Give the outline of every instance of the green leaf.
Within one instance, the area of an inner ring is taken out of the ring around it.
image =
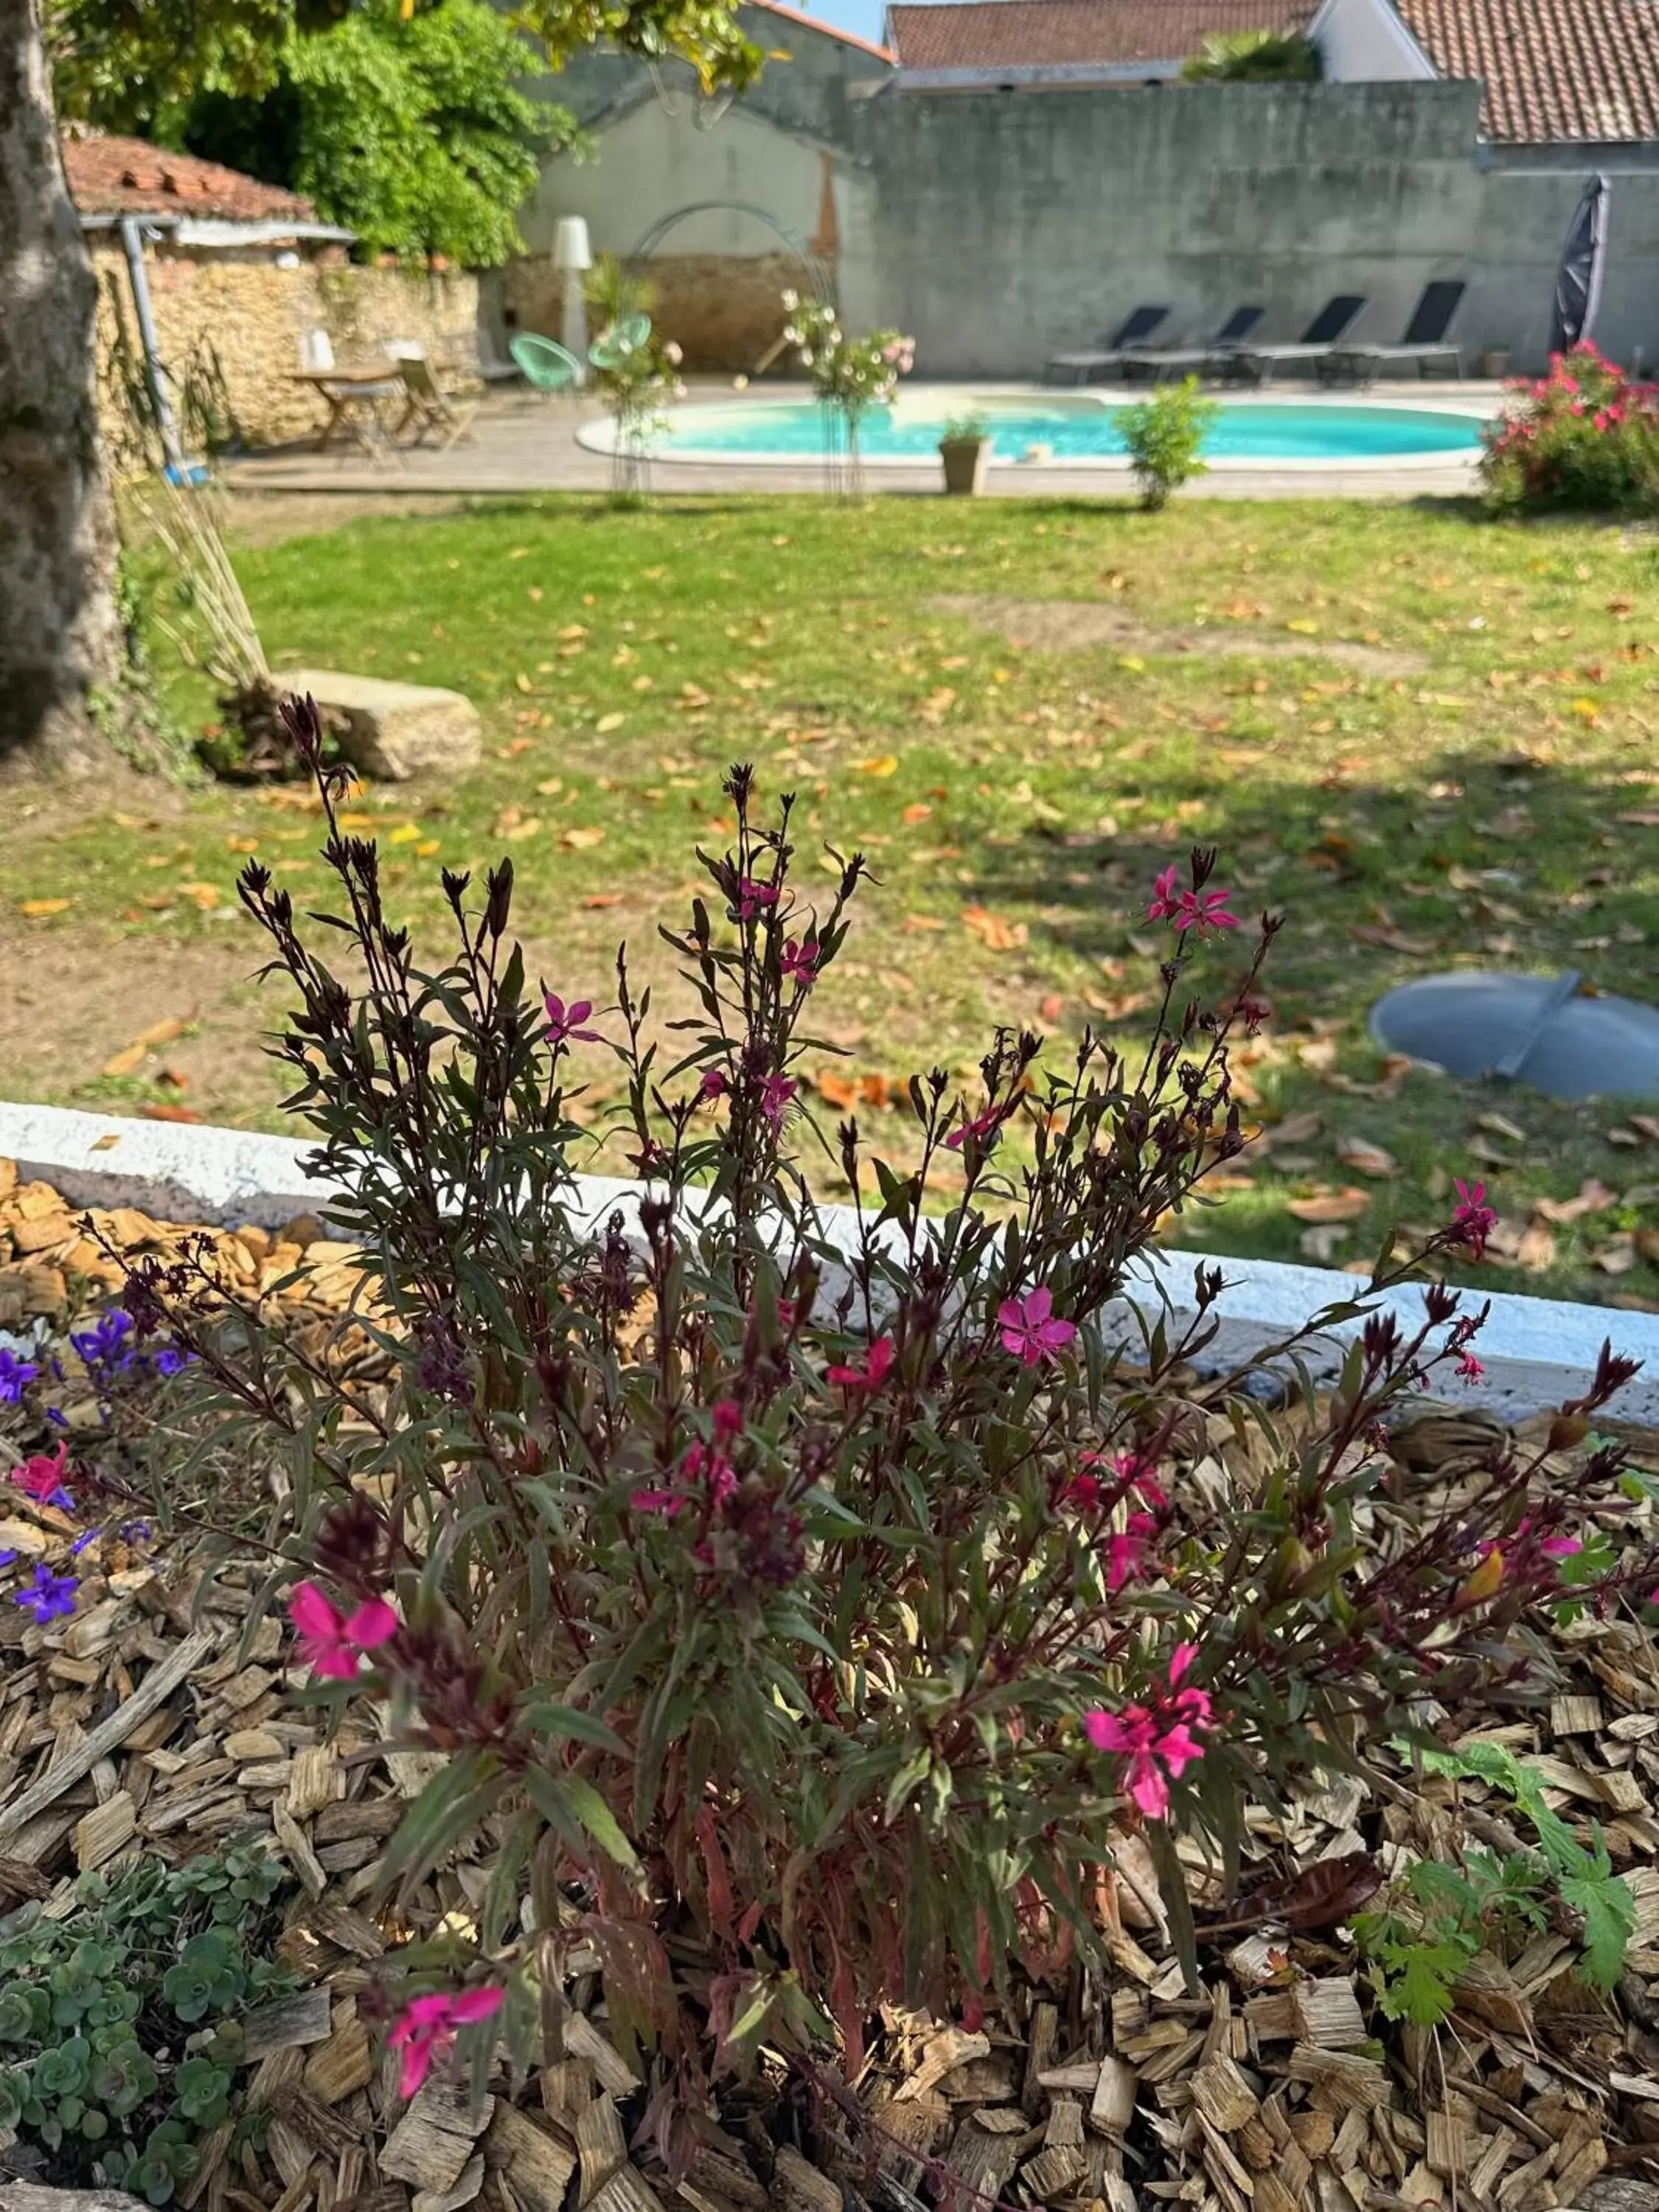
[[[1559,1889],[1564,1901],[1584,1918],[1584,1940],[1579,1970],[1582,1978],[1593,1988],[1605,1992],[1615,1987],[1623,1972],[1626,1953],[1636,1924],[1635,1898],[1625,1881],[1597,1868],[1594,1872],[1562,1880]]]

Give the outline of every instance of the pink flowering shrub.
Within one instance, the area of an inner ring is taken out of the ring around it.
[[[1203,1372],[1224,1271],[1197,1268],[1194,1316],[1106,1317],[1157,1231],[1244,1141],[1229,1053],[1262,1017],[1257,979],[1279,922],[1244,923],[1201,849],[1147,886],[1165,933],[1158,1015],[1133,1053],[1086,1034],[1048,1060],[1036,1036],[999,1031],[967,1097],[938,1069],[910,1081],[911,1163],[887,1163],[852,1119],[825,1136],[854,1195],[841,1219],[818,1205],[800,1079],[865,871],[858,855],[800,877],[787,799],[762,823],[748,769],[726,780],[737,829],[672,945],[696,1011],[659,1031],[623,952],[608,1006],[593,977],[532,978],[509,933],[513,872],[444,878],[455,949],[431,970],[384,908],[377,849],[335,824],[330,771],[319,767],[342,924],[367,981],[349,987],[257,860],[241,889],[299,1002],[280,1052],[365,1259],[367,1315],[391,1378],[370,1389],[178,1264],[142,1261],[125,1302],[143,1335],[165,1328],[195,1355],[181,1386],[284,1477],[263,1535],[276,1556],[265,1600],[284,1603],[318,1698],[381,1701],[390,1741],[443,1759],[388,1846],[386,1875],[404,1892],[458,1851],[485,1856],[468,1924],[415,1929],[393,2035],[408,2087],[449,2051],[554,2057],[565,1947],[599,1954],[612,2027],[654,2054],[647,2126],[673,2157],[679,2115],[757,2051],[857,2056],[876,2008],[901,2001],[947,2011],[1100,1942],[1093,1911],[1117,1842],[1144,1830],[1188,1948],[1192,1924],[1172,1838],[1194,1832],[1225,1857],[1251,1805],[1432,1706],[1456,1716],[1492,1680],[1536,1688],[1538,1608],[1644,1599],[1656,1570],[1632,1536],[1620,1449],[1588,1447],[1591,1416],[1632,1372],[1615,1355],[1534,1453],[1503,1446],[1452,1490],[1403,1489],[1379,1425],[1455,1375],[1483,1318],[1437,1284],[1413,1325],[1355,1297],[1310,1323],[1363,1322],[1334,1391],[1265,1402],[1243,1371]],[[583,1198],[573,1041],[605,1038],[625,1071],[638,1195],[595,1218]],[[1468,1185],[1425,1258],[1477,1246],[1492,1214]],[[297,742],[319,763],[314,713],[289,702]]]
[[[1553,358],[1547,378],[1513,383],[1504,417],[1485,433],[1482,475],[1489,496],[1498,506],[1510,507],[1558,506],[1599,512],[1652,506],[1659,497],[1659,387],[1634,382],[1588,343]]]

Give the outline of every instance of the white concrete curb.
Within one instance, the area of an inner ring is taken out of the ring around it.
[[[0,1157],[15,1159],[23,1177],[47,1180],[76,1205],[135,1206],[161,1219],[276,1228],[300,1213],[326,1214],[335,1188],[306,1172],[301,1163],[313,1147],[285,1138],[215,1127],[130,1120],[37,1105],[0,1103]],[[1449,1385],[1446,1395],[1516,1419],[1583,1393],[1605,1340],[1645,1365],[1612,1403],[1608,1416],[1620,1425],[1659,1428],[1659,1316],[1493,1291],[1492,1316],[1476,1348],[1487,1372],[1478,1385]],[[1204,1364],[1219,1368],[1250,1360],[1326,1308],[1356,1299],[1364,1287],[1355,1278],[1336,1271],[1206,1255],[1204,1263],[1222,1266],[1229,1284],[1212,1314],[1222,1324]],[[1119,1314],[1127,1339],[1139,1340],[1128,1301],[1155,1315],[1161,1297],[1168,1301],[1173,1328],[1193,1312],[1193,1271],[1199,1255],[1171,1254],[1140,1271]],[[618,1179],[578,1178],[586,1208],[595,1219],[617,1208],[630,1213],[638,1186]],[[1360,1323],[1339,1323],[1303,1355],[1316,1376],[1331,1376]],[[1421,1322],[1422,1293],[1408,1286],[1389,1293],[1386,1300],[1408,1328]],[[827,1224],[853,1241],[850,1209],[825,1208]]]

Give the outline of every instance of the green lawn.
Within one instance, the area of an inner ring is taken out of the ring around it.
[[[1274,1018],[1245,1069],[1270,1140],[1215,1210],[1179,1224],[1180,1243],[1340,1262],[1373,1252],[1386,1223],[1442,1218],[1451,1175],[1484,1176],[1505,1223],[1486,1283],[1638,1304],[1659,1300],[1659,1121],[1383,1068],[1364,1031],[1367,1007],[1394,981],[1457,964],[1583,969],[1600,987],[1653,994],[1659,924],[1659,639],[1651,542],[1612,528],[1495,526],[1456,506],[1188,501],[1154,518],[1109,503],[684,498],[631,512],[551,495],[436,517],[376,519],[241,550],[238,563],[272,657],[459,687],[484,713],[486,764],[457,790],[377,790],[356,805],[382,831],[393,882],[418,923],[436,923],[435,870],[512,852],[520,885],[520,925],[554,988],[602,998],[617,935],[660,974],[653,924],[678,912],[696,842],[720,840],[722,767],[752,757],[765,787],[801,793],[800,831],[869,853],[880,882],[827,989],[824,1024],[848,1054],[829,1079],[860,1085],[895,1156],[909,1140],[896,1078],[935,1060],[966,1073],[999,1020],[1067,1036],[1087,1020],[1133,1031],[1163,939],[1143,920],[1152,874],[1195,840],[1218,844],[1239,912],[1284,908],[1291,917],[1269,972]],[[201,1113],[270,1121],[271,1076],[257,1060],[251,932],[222,919],[240,854],[253,843],[301,895],[322,879],[292,795],[219,787],[161,807],[0,826],[11,946],[72,1001],[102,961],[220,980],[216,1050],[191,1068],[191,1036],[112,1077],[94,1042],[79,1063],[20,1061],[33,1096],[118,1107],[182,1094],[155,1086],[172,1054]],[[212,709],[201,678],[172,670],[169,701],[196,727]],[[67,896],[70,906],[25,922],[18,907]],[[1220,985],[1238,966],[1231,943],[1216,955]],[[1534,1210],[1584,1196],[1562,1221]]]

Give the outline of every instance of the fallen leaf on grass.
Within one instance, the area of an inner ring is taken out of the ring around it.
[[[896,756],[890,754],[858,761],[853,764],[855,771],[876,778],[887,779],[896,773],[899,763]]]
[[[1502,1114],[1492,1111],[1478,1117],[1476,1127],[1507,1139],[1514,1144],[1523,1145],[1528,1141],[1526,1133],[1512,1121]]]
[[[586,896],[580,902],[584,908],[589,909],[608,908],[621,902],[621,893],[592,893]]]
[[[1609,1274],[1621,1274],[1632,1269],[1638,1263],[1639,1255],[1632,1237],[1626,1235],[1611,1243],[1593,1255],[1593,1263],[1600,1270]]]
[[[1620,824],[1649,828],[1659,828],[1659,811],[1644,809],[1626,811],[1618,813],[1613,819]]]
[[[626,719],[624,713],[613,711],[600,716],[594,726],[597,734],[607,734],[622,727]]]
[[[151,1103],[140,1108],[141,1118],[164,1122],[183,1124],[199,1124],[204,1120],[202,1115],[186,1107],[167,1103]]]
[[[1413,938],[1395,929],[1361,924],[1352,927],[1348,934],[1356,941],[1410,956],[1419,957],[1427,955],[1436,949],[1437,940]]]
[[[1354,1171],[1375,1179],[1383,1179],[1398,1175],[1401,1168],[1397,1160],[1386,1150],[1358,1138],[1340,1139],[1335,1148],[1339,1161]]]
[[[1006,951],[1024,945],[1028,940],[1028,927],[1023,923],[1012,923],[981,907],[965,908],[962,915],[963,927],[979,939],[988,950],[997,952]]]
[[[441,848],[441,840],[434,837],[422,840],[414,848],[416,856],[421,858],[428,858],[437,854]]]
[[[902,811],[902,819],[906,826],[915,826],[929,818],[933,811],[932,805],[925,802],[915,802],[906,806]]]
[[[1303,1231],[1298,1238],[1298,1249],[1304,1256],[1319,1265],[1328,1266],[1335,1260],[1340,1249],[1349,1240],[1351,1231],[1340,1224],[1332,1223],[1311,1226]]]
[[[210,911],[218,907],[221,902],[221,893],[217,885],[210,883],[191,881],[179,884],[177,887],[177,895],[188,898],[201,911]]]
[[[1315,619],[1306,617],[1291,618],[1286,621],[1285,626],[1287,630],[1302,635],[1314,635],[1318,634],[1320,625]]]
[[[957,695],[951,687],[939,687],[916,709],[919,718],[929,724],[936,726],[940,723],[954,704]]]
[[[231,836],[227,838],[227,847],[229,851],[241,854],[250,854],[258,851],[259,842],[258,838],[241,836]]]
[[[916,913],[906,915],[902,927],[902,933],[916,933],[942,930],[947,926],[942,919],[930,915]]]
[[[1306,1197],[1288,1201],[1287,1210],[1297,1219],[1312,1224],[1340,1223],[1357,1219],[1367,1212],[1371,1202],[1370,1194],[1352,1186],[1339,1190],[1319,1190]]]
[[[861,1105],[884,1111],[893,1105],[893,1085],[884,1074],[872,1073],[860,1077],[844,1077],[825,1070],[812,1078],[815,1088],[826,1103],[842,1111]]]
[[[603,825],[585,827],[570,827],[561,832],[557,841],[561,847],[569,849],[585,849],[595,847],[604,842],[607,832]]]
[[[1542,1198],[1534,1202],[1534,1212],[1544,1220],[1559,1225],[1571,1223],[1589,1214],[1606,1211],[1620,1202],[1619,1196],[1594,1177],[1585,1179],[1577,1197],[1561,1200]]]
[[[1322,1118],[1317,1112],[1305,1111],[1292,1114],[1261,1131],[1252,1141],[1252,1149],[1259,1153],[1305,1143],[1321,1134],[1323,1126]]]
[[[387,843],[392,846],[417,843],[422,837],[422,826],[415,823],[404,823],[388,832]]]
[[[18,902],[17,912],[26,918],[43,918],[68,909],[74,903],[70,896],[26,900]]]
[[[1066,1001],[1062,994],[1054,992],[1045,996],[1040,1002],[1038,1011],[1040,1019],[1046,1023],[1054,1023],[1060,1019],[1064,1012]]]

